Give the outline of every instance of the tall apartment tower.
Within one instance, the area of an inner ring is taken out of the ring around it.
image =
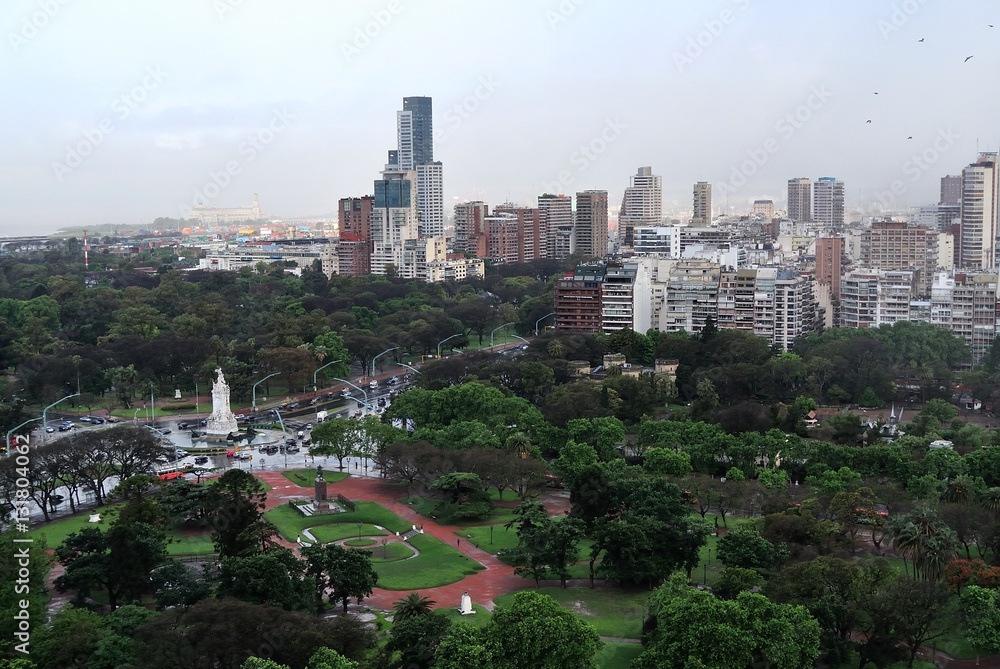
[[[816,261],[815,274],[817,283],[830,286],[832,298],[839,300],[840,296],[842,273],[842,259],[844,251],[844,239],[840,237],[818,237],[816,241]]]
[[[806,222],[812,220],[812,183],[810,179],[806,178],[789,179],[787,186],[788,192],[787,198],[788,202],[787,211],[788,218],[794,221],[801,222]]]
[[[433,116],[432,97],[415,96],[403,98],[403,109],[397,112],[397,149],[389,152],[389,169],[416,172],[416,204],[418,212],[419,235],[423,237],[444,237],[443,176],[442,164],[433,160]]]
[[[948,175],[941,178],[939,204],[960,205],[962,197],[962,175]]]
[[[484,220],[488,215],[488,205],[481,201],[470,201],[454,205],[454,228],[455,232],[454,245],[454,251],[469,252],[478,257],[482,258],[486,257],[486,231]]]
[[[374,203],[374,196],[368,195],[360,197],[341,198],[338,203],[338,227],[340,236],[361,239],[371,241],[371,216]]]
[[[576,247],[576,251],[593,258],[603,259],[608,251],[608,192],[595,189],[576,193],[576,206],[574,234]]]
[[[769,222],[774,216],[774,204],[772,200],[759,199],[754,201],[752,212],[755,216],[759,216]]]
[[[639,227],[660,225],[662,218],[662,176],[652,174],[652,168],[648,166],[638,168],[636,175],[630,177],[630,185],[625,190],[618,223],[618,233],[621,244],[630,247],[634,246],[634,228]]]
[[[562,194],[549,194],[538,195],[537,201],[541,219],[540,225],[547,230],[546,254],[542,257],[564,259],[575,251],[574,240],[574,219],[572,201],[570,197]]]
[[[981,153],[978,160],[964,169],[962,175],[961,219],[960,228],[960,249],[959,253],[961,266],[966,269],[993,269],[996,264],[996,240],[1000,227],[1000,167],[997,153]]]
[[[517,236],[518,262],[528,262],[545,257],[544,250],[548,236],[547,221],[544,221],[539,208],[524,207],[510,202],[495,206],[494,215],[505,214],[514,216],[517,221]]]
[[[844,226],[844,183],[833,177],[822,177],[813,185],[813,220],[823,223],[829,226]]]
[[[696,182],[693,188],[693,209],[692,226],[707,226],[711,224],[712,218],[712,187],[710,183],[706,182]]]
[[[371,272],[375,274],[385,274],[389,265],[395,266],[397,270],[402,266],[405,241],[418,239],[418,215],[416,203],[416,172],[396,169],[388,169],[382,172],[382,178],[374,182],[374,200],[371,218],[372,246]]]

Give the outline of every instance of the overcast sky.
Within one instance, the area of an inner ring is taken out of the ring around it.
[[[66,225],[128,224],[181,215],[198,198],[220,207],[247,206],[255,191],[266,214],[289,218],[334,215],[337,198],[370,193],[395,139],[395,115],[405,95],[428,95],[435,101],[436,157],[444,163],[446,205],[466,199],[533,203],[538,192],[607,189],[615,213],[630,175],[642,164],[663,176],[665,209],[689,209],[693,181],[714,183],[716,212],[744,209],[755,198],[772,198],[783,207],[787,178],[834,176],[846,181],[847,209],[900,209],[937,200],[940,175],[957,173],[981,151],[1000,145],[1000,6],[991,1],[845,0],[838,2],[603,0],[400,0],[371,2],[352,0],[5,0],[2,20],[0,134],[0,234],[52,231]]]

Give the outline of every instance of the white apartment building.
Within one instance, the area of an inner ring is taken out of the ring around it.
[[[630,247],[634,245],[634,230],[638,227],[659,225],[662,219],[662,176],[652,174],[652,167],[646,166],[638,168],[636,175],[630,177],[630,184],[625,190],[618,221],[618,239],[623,246]]]
[[[651,317],[652,299],[650,267],[642,261],[624,262],[621,266],[608,266],[601,288],[602,294],[602,332],[610,333],[626,328],[642,333],[646,332],[654,326]]]

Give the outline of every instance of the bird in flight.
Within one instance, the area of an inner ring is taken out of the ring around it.
[[[875,96],[876,95],[880,94],[878,92],[874,92]]]
[[[917,41],[921,43],[925,41],[925,38],[921,38]]]
[[[867,124],[871,124],[873,122],[870,119],[866,121]]]
[[[966,57],[963,62],[968,62],[973,56],[971,55],[967,57]]]
[[[912,136],[908,136],[907,139],[908,140],[912,140],[913,138]]]
[[[988,27],[992,28],[995,26],[992,24],[988,24]]]

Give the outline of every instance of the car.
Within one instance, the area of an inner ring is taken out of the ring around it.
[[[108,424],[109,423],[116,424],[122,421],[121,420],[121,419],[117,417],[112,416],[107,419]]]
[[[300,451],[300,449],[298,445],[288,445],[285,450],[286,450],[286,453],[296,453]]]
[[[378,381],[376,380],[372,380],[369,384],[369,389],[372,390],[377,390],[378,388]]]
[[[46,426],[45,429],[46,433],[54,433],[56,429],[50,426]]]
[[[194,460],[195,464],[202,465],[200,464],[205,464],[209,462],[209,458],[206,456],[197,456]]]
[[[164,428],[159,430],[160,434],[166,435],[171,434],[172,430],[168,428]]]
[[[91,423],[91,418],[88,416],[83,416],[78,419],[82,423]]]
[[[106,422],[104,418],[96,417],[91,417],[90,421],[92,425],[98,425],[103,424]]]
[[[294,410],[299,408],[301,403],[295,402],[288,406],[289,410]]]
[[[185,450],[181,449],[175,449],[175,454],[178,458],[182,458],[187,456],[188,454]]]
[[[296,443],[296,439],[292,437],[289,437],[285,439],[285,443],[289,445],[292,445]]]
[[[305,426],[306,431],[307,430],[311,430],[313,428],[313,424],[312,423],[307,423]]]
[[[349,390],[345,388],[340,392],[340,396],[343,398],[347,398],[351,396],[351,394]]]
[[[180,430],[185,430],[189,429],[194,426],[187,422],[179,422],[176,427]]]
[[[71,430],[73,426],[71,425],[66,425],[64,424],[59,426],[58,430],[61,432],[65,432]]]

